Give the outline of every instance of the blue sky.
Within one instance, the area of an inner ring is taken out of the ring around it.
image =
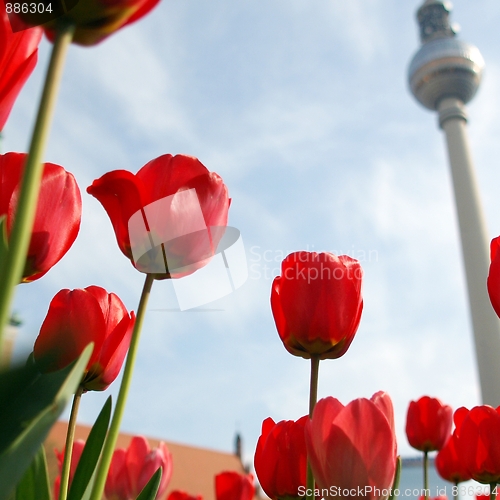
[[[334,395],[344,403],[385,389],[394,400],[400,452],[412,453],[403,433],[408,402],[428,393],[455,407],[479,404],[480,400],[456,220],[444,141],[435,115],[419,106],[408,91],[405,71],[419,44],[415,13],[420,1],[352,0],[342,2],[310,0],[239,1],[163,0],[152,14],[93,48],[70,47],[46,160],[62,165],[76,176],[83,196],[83,226],[75,244],[63,260],[40,281],[18,287],[15,308],[24,320],[16,348],[19,357],[31,348],[52,297],[61,289],[99,285],[118,294],[130,309],[136,309],[143,279],[119,250],[106,212],[84,189],[109,169],[136,170],[163,153],[194,155],[224,179],[232,198],[229,224],[240,229],[248,257],[249,279],[241,289],[211,305],[220,311],[181,313],[161,310],[177,307],[169,281],[154,284],[123,428],[127,431],[231,452],[236,431],[243,433],[245,457],[251,459],[263,419],[296,419],[307,412],[309,363],[287,353],[278,338],[269,303],[271,280],[278,273],[281,259],[292,250],[344,252],[360,260],[364,270],[364,314],[355,340],[344,358],[321,362],[319,396]],[[452,20],[461,25],[461,38],[478,46],[487,62],[484,80],[475,100],[468,106],[470,139],[490,236],[500,235],[500,174],[495,161],[499,157],[500,59],[497,40],[500,6],[496,0],[455,0]],[[43,40],[38,67],[19,97],[4,132],[3,151],[26,151],[50,46]],[[85,394],[79,420],[91,424],[107,394]]]

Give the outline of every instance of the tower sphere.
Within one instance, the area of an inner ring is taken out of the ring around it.
[[[459,99],[465,104],[473,98],[479,86],[484,66],[484,59],[476,47],[455,37],[455,31],[449,23],[448,18],[451,4],[438,0],[427,0],[418,11],[418,19],[420,26],[422,45],[411,61],[408,72],[409,82],[412,93],[421,104],[430,110],[436,110],[440,100],[449,97],[455,97]]]
[[[484,60],[478,49],[474,46],[455,38],[441,38],[425,43],[415,55],[411,61],[408,73],[410,87],[413,94],[422,105],[431,110],[436,110],[440,100],[447,97],[455,97],[459,99],[465,104],[473,98],[479,86],[484,66]]]

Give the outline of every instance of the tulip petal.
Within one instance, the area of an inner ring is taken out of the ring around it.
[[[66,289],[60,291],[51,301],[47,315],[42,325],[34,346],[34,357],[39,369],[43,372],[55,371],[63,368],[76,359],[90,342],[94,343],[93,352],[88,364],[87,369],[96,362],[105,336],[105,325],[100,307],[94,296],[84,290],[78,289],[71,291]],[[87,328],[90,323],[93,328]]]
[[[126,459],[126,465],[128,478],[132,493],[133,492],[138,493],[140,492],[139,485],[139,481],[143,465],[151,450],[148,441],[142,436],[134,436],[131,441],[127,450]]]

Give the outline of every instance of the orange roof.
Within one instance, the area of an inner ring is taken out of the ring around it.
[[[192,495],[202,495],[204,500],[215,500],[214,479],[216,474],[228,470],[244,473],[244,467],[239,457],[234,454],[205,449],[164,441],[172,455],[173,461],[173,474],[165,495],[161,500],[167,497],[172,490],[183,490]],[[63,450],[65,441],[67,426],[67,422],[58,421],[54,426],[49,434],[45,443],[50,476],[53,481],[58,473],[54,449]],[[90,426],[77,424],[75,435],[75,439],[86,439],[90,431]],[[121,433],[118,438],[117,448],[127,448],[133,435]],[[151,447],[154,448],[158,446],[160,440],[147,437]]]

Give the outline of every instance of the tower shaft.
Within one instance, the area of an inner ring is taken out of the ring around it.
[[[467,119],[464,104],[458,98],[445,98],[438,104],[439,122],[445,134],[452,177],[462,247],[462,251],[467,283],[477,362],[483,403],[496,407],[500,405],[500,323],[490,303],[487,291],[486,284],[489,268],[489,238],[481,208],[480,198],[467,136],[466,123]]]

